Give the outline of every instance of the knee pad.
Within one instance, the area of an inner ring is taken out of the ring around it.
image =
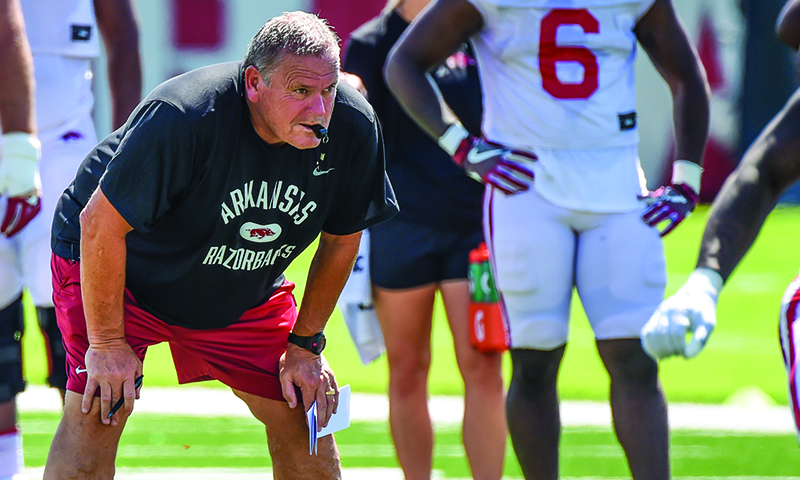
[[[21,341],[24,331],[24,320],[22,302],[21,296],[0,311],[0,402],[6,402],[14,399],[16,395],[24,390],[25,386],[22,368]]]
[[[49,374],[47,381],[50,386],[61,389],[66,389],[67,376],[66,369],[66,354],[61,333],[57,323],[55,309],[51,307],[36,307],[38,322],[46,343],[48,358]]]

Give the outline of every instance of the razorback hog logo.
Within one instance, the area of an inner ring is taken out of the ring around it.
[[[258,243],[265,243],[274,241],[281,235],[282,231],[281,226],[275,223],[266,225],[262,225],[252,222],[245,222],[240,229],[240,235],[246,240]]]

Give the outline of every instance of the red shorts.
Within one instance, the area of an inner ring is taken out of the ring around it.
[[[286,282],[265,303],[247,311],[236,323],[222,329],[196,330],[167,324],[140,308],[130,292],[126,288],[124,301],[125,339],[143,362],[148,347],[165,341],[169,343],[178,378],[180,384],[216,379],[237,390],[280,401],[284,400],[278,374],[279,359],[286,349],[288,334],[297,319],[297,306],[293,295],[294,283]],[[89,345],[82,302],[80,280],[80,262],[69,260],[53,255],[51,261],[53,276],[54,300],[59,328],[61,329],[67,355],[67,390],[83,394],[86,383],[86,372],[77,373],[76,368],[85,369],[84,358]]]

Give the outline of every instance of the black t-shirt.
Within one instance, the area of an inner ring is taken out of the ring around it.
[[[391,49],[409,24],[393,10],[382,14],[359,27],[349,39],[344,56],[343,70],[360,76],[368,92],[369,100],[381,121],[386,147],[387,170],[402,210],[398,217],[416,224],[457,229],[480,228],[483,186],[466,175],[438,145],[407,115],[388,89],[383,78],[384,63]],[[468,44],[432,73],[446,102],[469,131],[476,136],[481,135],[482,100],[478,70]]]
[[[79,215],[97,185],[133,229],[127,236],[126,285],[143,308],[167,323],[198,329],[219,328],[233,323],[247,310],[265,301],[282,282],[284,269],[323,231],[336,235],[351,234],[392,216],[398,209],[386,174],[381,132],[371,107],[357,91],[340,83],[329,129],[329,141],[314,149],[299,150],[289,145],[273,146],[263,141],[253,128],[244,96],[241,62],[204,67],[171,79],[155,89],[137,108],[125,125],[102,141],[84,161],[76,178],[60,199],[53,224],[53,251],[60,256],[77,260],[80,238]]]

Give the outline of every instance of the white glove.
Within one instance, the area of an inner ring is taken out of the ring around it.
[[[2,150],[0,157],[0,194],[9,197],[27,197],[40,196],[41,184],[39,176],[38,165],[41,152],[41,144],[35,136],[22,132],[3,133]]]
[[[686,283],[673,295],[662,302],[641,331],[641,342],[646,353],[657,360],[673,355],[682,355],[686,358],[692,358],[698,355],[705,345],[716,324],[716,306],[719,293],[723,285],[723,280],[719,273],[712,269],[701,267],[693,271]],[[691,341],[686,342],[687,333],[691,333]]]

